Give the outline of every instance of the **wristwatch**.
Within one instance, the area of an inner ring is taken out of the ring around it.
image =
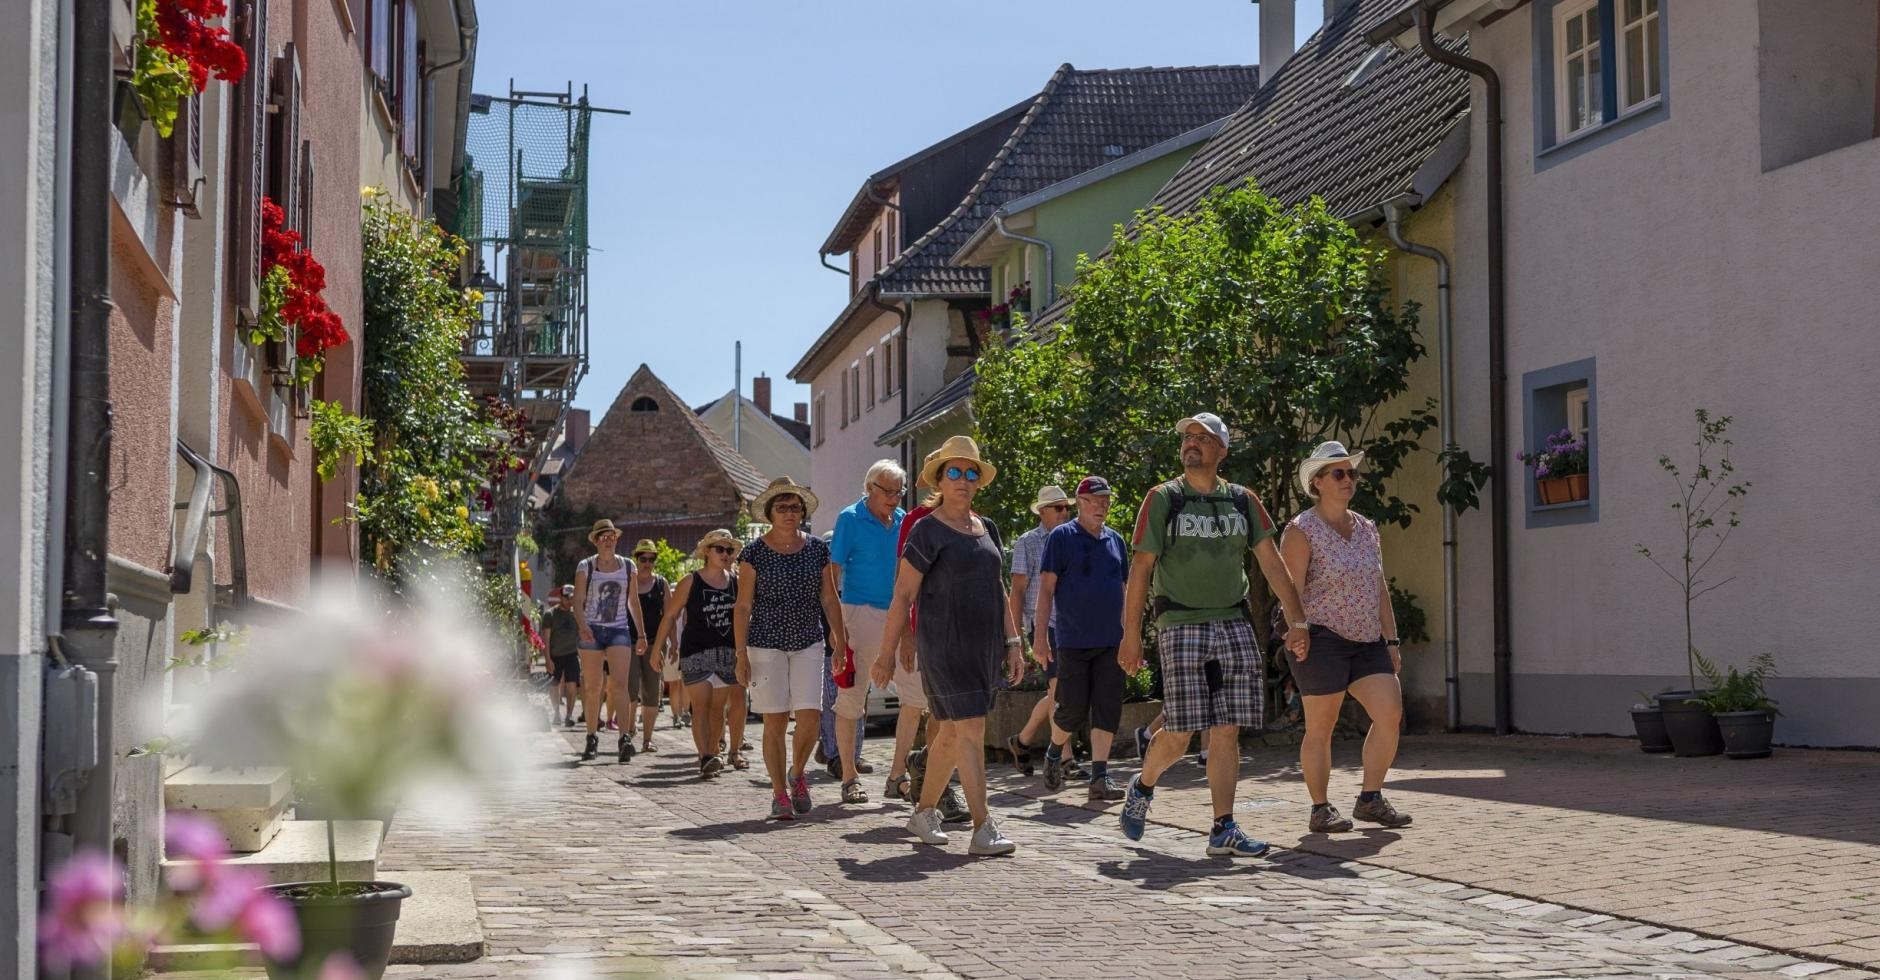
[[[1004,641],[1006,646],[1011,647],[1022,646],[1022,639],[1018,636],[1008,636]]]
[[[1385,640],[1386,646],[1396,647],[1400,647],[1402,644],[1399,638],[1392,637]]]
[[[1309,630],[1309,622],[1303,621],[1289,624],[1289,629],[1305,630]]]

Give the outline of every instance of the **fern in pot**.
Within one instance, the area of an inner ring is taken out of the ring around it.
[[[1697,699],[1709,710],[1719,727],[1726,757],[1739,759],[1767,757],[1771,754],[1774,718],[1780,713],[1764,687],[1766,680],[1777,673],[1772,654],[1764,653],[1752,659],[1743,672],[1733,666],[1721,671],[1707,659],[1697,655],[1698,669],[1708,689]]]

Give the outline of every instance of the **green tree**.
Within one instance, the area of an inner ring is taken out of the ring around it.
[[[379,196],[365,205],[363,268],[365,328],[363,413],[372,426],[371,464],[363,468],[355,509],[363,547],[377,569],[398,581],[436,554],[467,555],[480,547],[483,534],[468,512],[485,473],[486,454],[503,443],[504,434],[471,397],[458,358],[475,317],[471,297],[451,282],[463,254],[464,243]]]
[[[1424,355],[1416,304],[1393,306],[1380,272],[1383,256],[1316,200],[1285,209],[1250,184],[1217,191],[1185,215],[1141,214],[1134,238],[1119,232],[1102,260],[1081,259],[1070,310],[1060,328],[1042,344],[1020,327],[1004,344],[991,344],[979,363],[974,405],[979,434],[1002,477],[982,497],[981,509],[1013,528],[1031,523],[1027,506],[1039,485],[1098,473],[1110,479],[1120,496],[1109,520],[1121,530],[1132,524],[1137,504],[1152,486],[1179,474],[1176,421],[1196,411],[1215,410],[1235,435],[1222,475],[1253,490],[1278,520],[1309,505],[1295,482],[1296,465],[1320,440],[1337,439],[1367,455],[1354,508],[1380,522],[1407,526],[1420,508],[1393,492],[1391,480],[1437,425],[1434,399],[1401,409],[1393,404],[1408,390],[1411,366]],[[1453,448],[1443,453],[1449,471],[1438,499],[1461,510],[1473,505],[1487,471]]]

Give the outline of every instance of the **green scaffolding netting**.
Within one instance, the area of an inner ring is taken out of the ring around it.
[[[467,126],[465,168],[459,183],[459,233],[466,241],[586,249],[588,240],[587,191],[587,151],[591,112],[584,100],[568,103],[523,101],[473,95]]]

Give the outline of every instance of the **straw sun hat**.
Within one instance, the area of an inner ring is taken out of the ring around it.
[[[958,435],[948,438],[942,446],[927,456],[920,472],[920,484],[937,488],[940,470],[945,463],[952,460],[963,460],[974,464],[981,474],[977,485],[981,490],[990,485],[996,476],[997,468],[982,458],[976,442],[968,436]]]
[[[754,498],[749,506],[749,514],[754,520],[767,521],[766,508],[773,499],[782,495],[795,495],[803,502],[805,510],[804,519],[806,520],[816,512],[819,501],[815,494],[806,487],[796,483],[792,477],[780,476],[771,480],[768,486]]]

